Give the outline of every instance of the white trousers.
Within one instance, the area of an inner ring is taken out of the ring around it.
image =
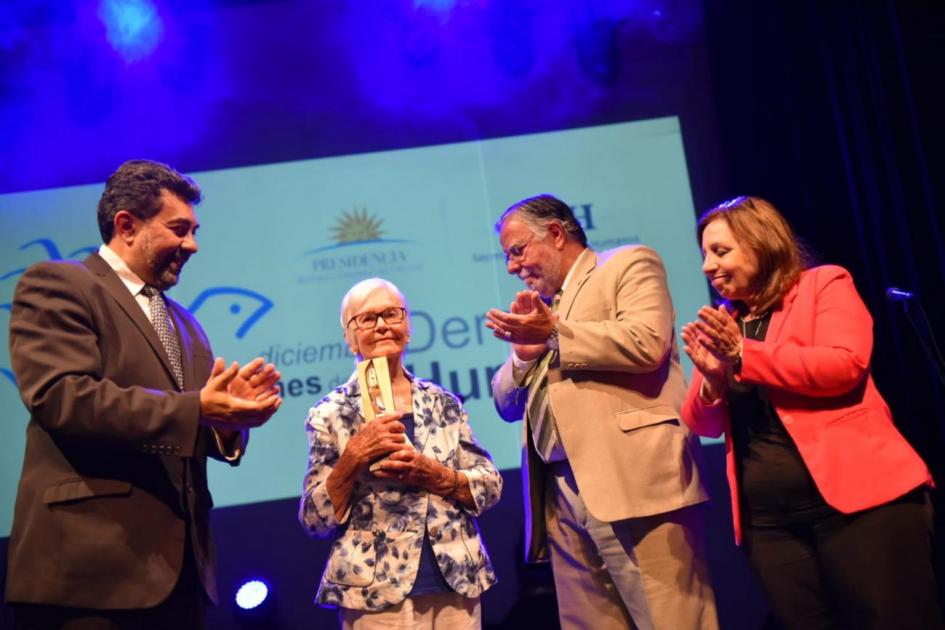
[[[340,608],[341,627],[346,630],[479,630],[481,626],[481,607],[479,598],[467,598],[455,592],[448,593],[421,595],[413,598],[409,597],[396,606],[380,611],[364,611]]]

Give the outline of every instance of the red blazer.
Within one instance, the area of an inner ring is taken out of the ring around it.
[[[931,476],[923,461],[894,426],[890,410],[874,385],[869,366],[873,340],[871,317],[856,290],[849,272],[840,267],[827,265],[804,271],[798,283],[785,296],[782,307],[773,311],[765,341],[744,340],[741,371],[736,380],[762,386],[827,503],[843,513],[856,512],[888,502],[925,483],[931,483]],[[727,471],[730,487],[736,542],[742,540],[734,450],[732,443],[728,405],[724,397],[712,404],[704,403],[699,394],[704,376],[696,369],[682,408],[682,418],[697,434],[716,438],[725,432]]]

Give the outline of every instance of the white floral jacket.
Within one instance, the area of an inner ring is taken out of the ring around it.
[[[347,442],[365,422],[361,412],[360,389],[355,376],[349,382],[335,390],[310,409],[305,422],[309,443],[309,462],[300,503],[299,521],[310,536],[336,537],[315,599],[319,604],[362,610],[380,610],[402,602],[415,582],[424,532],[428,533],[438,565],[447,583],[458,593],[474,598],[497,582],[474,517],[494,505],[500,497],[503,481],[488,452],[474,439],[465,411],[456,397],[434,383],[415,378],[412,382],[415,429],[413,444],[421,453],[465,474],[476,504],[472,511],[457,502],[399,482],[376,479],[367,474],[356,481],[348,514],[338,522],[325,483]]]

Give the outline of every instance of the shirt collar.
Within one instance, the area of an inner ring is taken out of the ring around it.
[[[133,296],[137,296],[145,286],[145,282],[138,277],[128,266],[126,262],[113,250],[105,244],[102,244],[98,251],[103,260],[112,268]]]
[[[591,249],[586,246],[582,252],[574,262],[569,270],[561,287],[559,291],[563,293],[566,289],[574,273],[575,269],[579,267],[579,264],[584,257],[590,255]]]

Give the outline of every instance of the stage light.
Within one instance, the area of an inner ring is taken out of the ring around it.
[[[102,0],[99,6],[98,16],[106,27],[106,36],[110,44],[128,62],[140,60],[153,52],[160,42],[163,34],[163,24],[156,8],[151,0]]]
[[[255,578],[246,581],[237,589],[233,599],[232,613],[235,626],[247,630],[274,630],[286,627],[282,622],[278,609],[275,594],[275,590],[270,588],[270,584],[263,579]]]
[[[269,589],[266,583],[260,580],[251,580],[244,583],[237,591],[235,596],[235,600],[238,607],[243,610],[251,610],[256,609],[264,604],[269,594]]]

